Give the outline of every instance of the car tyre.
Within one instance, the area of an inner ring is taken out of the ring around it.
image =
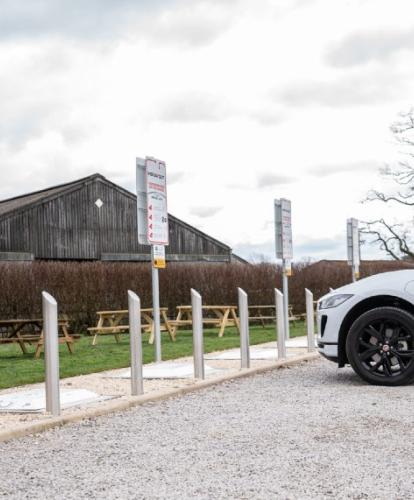
[[[349,362],[354,370],[362,379],[371,384],[390,386],[406,385],[414,382],[414,316],[406,311],[395,307],[380,307],[368,311],[359,316],[351,327],[346,340],[346,351]]]

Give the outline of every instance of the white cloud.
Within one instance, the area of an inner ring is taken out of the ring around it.
[[[119,37],[132,20],[158,9],[163,5],[176,3],[172,1],[146,0],[135,1],[131,0],[90,0],[86,2],[82,0],[33,0],[29,2],[22,0],[3,0],[0,5],[0,37],[4,39],[30,39],[38,38],[45,39],[53,37],[77,39],[81,38],[86,40],[110,37]]]
[[[403,50],[414,51],[414,27],[407,30],[380,30],[355,33],[347,36],[342,40],[336,43],[327,51],[326,58],[327,62],[333,66],[338,67],[345,67],[358,66],[373,62],[388,62],[393,55]]]
[[[229,111],[225,103],[215,96],[207,93],[195,92],[187,92],[177,96],[171,97],[163,104],[158,116],[162,120],[168,122],[187,122],[218,121],[227,118]]]
[[[222,210],[223,207],[219,206],[201,206],[197,207],[192,207],[191,210],[192,214],[196,215],[197,217],[204,218],[211,217],[215,215]]]
[[[319,177],[324,177],[338,174],[351,173],[367,173],[378,171],[380,166],[377,161],[363,161],[344,163],[333,163],[329,165],[316,165],[312,167],[307,170],[309,174]]]
[[[146,26],[142,26],[144,32],[152,38],[153,42],[160,44],[177,44],[182,47],[188,47],[192,49],[212,43],[219,37],[228,30],[234,20],[225,4],[216,2],[201,1],[191,2],[181,2],[173,9],[166,9],[150,23]]]
[[[383,72],[375,72],[364,74],[342,76],[338,78],[333,78],[329,80],[311,81],[305,81],[291,85],[275,96],[290,106],[325,106],[335,108],[348,108],[354,106],[370,106],[393,100],[397,101],[401,95],[401,91],[404,86],[404,81],[399,79],[395,73],[391,74],[387,70]]]
[[[272,187],[290,183],[294,182],[295,178],[282,174],[277,174],[270,172],[262,173],[258,175],[257,183],[257,187],[260,188]]]
[[[180,172],[175,171],[177,172],[168,172],[168,185],[170,186],[184,180],[185,174],[184,172]]]
[[[224,3],[209,0],[117,0],[35,0],[28,2],[21,0],[3,0],[0,4],[0,40],[35,40],[60,39],[90,43],[113,43],[122,38],[132,38],[146,40],[159,45],[174,44],[183,47],[200,47],[213,42],[234,23],[234,8],[239,0]]]

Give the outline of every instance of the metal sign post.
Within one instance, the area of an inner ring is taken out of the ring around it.
[[[194,370],[194,377],[198,379],[205,379],[204,358],[203,326],[202,311],[202,299],[199,293],[195,290],[191,289],[192,316],[193,338],[193,348]]]
[[[60,399],[59,376],[59,354],[58,331],[58,318],[57,303],[55,299],[45,291],[42,295],[43,319],[44,339],[45,365],[46,401],[46,411],[51,413],[55,416],[60,416]]]
[[[154,333],[155,355],[155,361],[159,363],[162,359],[161,346],[160,314],[159,291],[159,278],[158,269],[152,263],[152,284],[153,306]],[[154,257],[153,248],[152,246],[151,253],[151,257],[153,263],[154,261]]]
[[[278,357],[280,359],[286,358],[286,342],[284,329],[285,325],[284,316],[284,307],[283,294],[277,289],[275,289],[276,318],[277,339]]]
[[[313,297],[313,293],[309,290],[305,288],[306,306],[306,319],[307,331],[308,347],[308,351],[311,352],[315,349],[315,339],[314,330],[315,325],[314,312]]]
[[[288,277],[291,276],[291,262],[293,258],[292,230],[291,217],[291,204],[290,200],[282,199],[274,199],[275,219],[275,230],[276,252],[276,257],[282,260],[283,288],[284,310],[284,330],[286,338],[289,339],[290,335],[289,320],[289,305],[288,282]]]
[[[359,226],[359,220],[352,218],[347,220],[347,245],[348,263],[352,268],[352,278],[353,282],[357,281],[360,276],[359,268],[360,264],[360,249]]]
[[[167,199],[166,167],[165,162],[149,157],[144,159],[136,158],[137,184],[138,235],[139,244],[151,245],[152,279],[153,305],[155,357],[156,362],[162,361],[160,321],[159,286],[158,268],[165,268],[165,248],[169,243],[169,235]]]
[[[129,320],[130,330],[130,344],[131,366],[131,395],[141,395],[144,393],[143,384],[142,352],[141,316],[141,306],[139,297],[133,291],[128,291]]]
[[[240,338],[241,360],[241,369],[250,368],[250,358],[249,335],[249,329],[248,306],[248,296],[244,290],[238,287],[239,320],[240,322]]]
[[[285,265],[286,267],[285,261],[283,261],[282,272],[282,288],[283,292],[284,314],[284,328],[286,340],[290,338],[289,312],[289,301],[288,296],[289,298],[288,283],[288,275]]]

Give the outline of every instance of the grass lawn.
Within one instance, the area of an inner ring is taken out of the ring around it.
[[[129,335],[121,335],[121,341],[118,345],[112,335],[99,337],[97,346],[91,347],[92,338],[88,336],[83,337],[74,344],[75,353],[70,355],[65,344],[60,345],[60,378],[68,377],[130,366],[129,347]],[[32,383],[42,382],[44,378],[44,362],[43,355],[38,360],[34,359],[34,346],[28,346],[28,354],[24,355],[17,344],[5,344],[0,346],[0,389]],[[176,342],[171,342],[168,336],[163,333],[162,354],[163,360],[172,359],[192,355],[192,336],[191,331],[178,331]],[[209,352],[239,347],[239,335],[236,328],[227,327],[223,338],[218,338],[218,330],[208,328],[204,332],[204,352]],[[251,345],[275,340],[275,326],[269,325],[268,327],[254,326],[250,328],[250,341]],[[144,334],[143,349],[144,364],[154,361],[154,346],[148,344],[148,336]],[[306,335],[304,322],[291,323],[291,337]]]

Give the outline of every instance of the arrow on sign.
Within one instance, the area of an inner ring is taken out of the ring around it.
[[[153,228],[153,224],[150,224],[149,227],[151,230]]]
[[[153,218],[152,214],[151,216],[150,214],[149,219],[152,220]]]

